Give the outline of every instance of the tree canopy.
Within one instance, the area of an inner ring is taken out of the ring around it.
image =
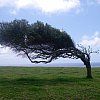
[[[30,57],[31,62],[35,62],[38,63],[38,61],[31,61],[34,59],[39,58],[46,59],[49,61],[39,61],[40,62],[50,62],[51,60],[52,59],[50,58],[55,59],[59,57],[64,57],[65,54],[63,53],[58,54],[58,56],[57,57],[51,57],[53,56],[54,56],[55,52],[59,50],[59,51],[65,49],[69,49],[73,47],[75,47],[75,45],[73,41],[69,35],[64,31],[60,31],[59,29],[54,28],[46,23],[45,25],[43,22],[37,21],[37,22],[33,24],[29,24],[28,21],[24,20],[13,20],[15,21],[7,22],[0,23],[0,44],[4,46],[8,46],[13,50],[16,52],[20,53],[24,52],[28,57],[29,59]]]

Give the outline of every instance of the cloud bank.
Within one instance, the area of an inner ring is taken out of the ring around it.
[[[100,47],[100,33],[97,31],[96,31],[93,36],[86,36],[88,35],[83,36],[81,41],[80,44],[82,44],[84,46],[99,47]]]
[[[67,12],[73,10],[71,9],[75,9],[79,7],[80,5],[80,0],[0,0],[0,7],[9,7],[15,10],[11,13],[15,13],[15,11],[22,9],[34,9],[42,11],[40,12],[49,13],[61,12],[66,11]]]

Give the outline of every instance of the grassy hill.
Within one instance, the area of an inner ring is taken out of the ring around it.
[[[85,73],[86,73],[85,68],[46,68],[37,67],[33,68],[23,67],[0,67],[0,100],[100,100],[100,68],[93,68],[92,71],[94,79],[86,79],[85,76],[86,76]]]

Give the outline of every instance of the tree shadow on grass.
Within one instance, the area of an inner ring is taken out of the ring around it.
[[[0,85],[30,85],[39,86],[49,85],[53,86],[51,85],[65,84],[69,84],[79,82],[91,81],[91,80],[84,78],[79,78],[71,77],[69,78],[61,78],[47,79],[31,78],[21,78],[10,80],[6,79],[0,80]]]

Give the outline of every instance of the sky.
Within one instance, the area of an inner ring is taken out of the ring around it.
[[[100,50],[100,8],[100,0],[0,0],[0,22],[9,22],[15,19],[25,19],[29,21],[29,23],[33,23],[37,21],[43,21],[41,22],[47,23],[54,27],[65,31],[71,36],[74,41],[76,45],[79,44],[83,45],[85,47],[91,46],[91,47],[94,51],[96,50]],[[31,64],[28,58],[23,58],[20,56],[18,56],[7,47],[8,48],[0,48],[0,65],[12,65]],[[51,63],[79,63],[83,63],[79,60],[64,59],[60,59]],[[98,54],[92,54],[91,57],[91,62],[99,62],[100,58],[100,53]]]

